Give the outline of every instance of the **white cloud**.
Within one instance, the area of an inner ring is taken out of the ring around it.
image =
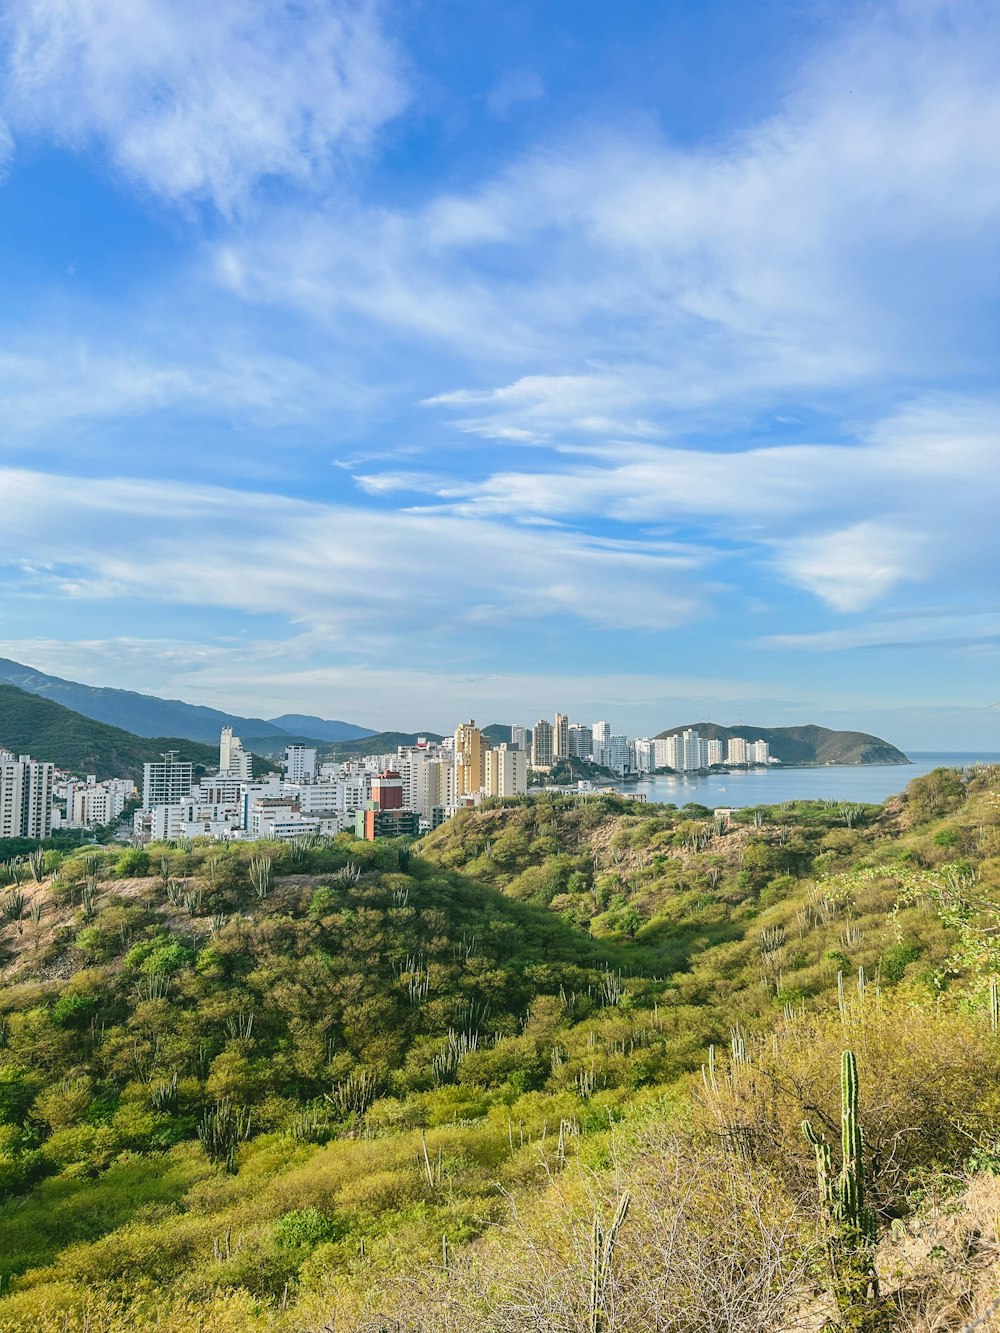
[[[374,5],[360,0],[211,0],[5,0],[2,9],[7,29],[7,86],[2,105],[14,129],[41,133],[75,149],[100,144],[120,171],[166,199],[205,198],[227,213],[239,205],[262,177],[277,175],[304,182],[324,170],[337,153],[363,145],[377,127],[400,110],[404,100],[399,63],[379,23]]]
[[[696,524],[711,538],[728,537],[753,549],[758,563],[776,570],[787,582],[813,593],[838,612],[858,611],[880,600],[904,582],[921,583],[950,573],[967,584],[982,580],[999,554],[995,515],[1000,507],[1000,482],[994,462],[1000,454],[1000,410],[995,400],[926,396],[873,426],[855,444],[757,447],[727,451],[622,443],[585,462],[577,460],[545,469],[500,472],[482,481],[428,478],[424,489],[467,515],[537,517],[579,522],[596,513],[626,524]],[[404,476],[377,473],[361,479],[369,490],[420,489],[413,472]]]
[[[575,432],[642,433],[681,412],[718,413],[733,402],[768,403],[776,392],[867,385],[877,376],[936,376],[964,370],[992,370],[968,314],[989,309],[998,285],[994,238],[1000,218],[1000,186],[991,151],[1000,130],[1000,17],[993,8],[965,0],[958,4],[892,5],[864,14],[798,71],[796,86],[771,117],[729,141],[679,148],[650,130],[623,134],[603,125],[536,149],[464,193],[439,194],[410,209],[336,209],[304,221],[296,212],[276,217],[254,236],[226,243],[218,271],[248,299],[292,304],[330,325],[359,318],[400,334],[434,337],[477,366],[473,389],[459,380],[431,397],[437,407],[464,409],[460,428],[500,441],[541,442]]]
[[[191,327],[174,330],[168,339],[161,330],[134,327],[132,346],[121,338],[73,336],[59,328],[47,331],[20,329],[18,338],[0,346],[0,450],[42,440],[66,441],[62,431],[74,426],[142,418],[148,414],[198,414],[270,428],[289,423],[315,422],[336,408],[344,413],[370,402],[371,392],[345,380],[337,372],[294,357],[223,341],[205,347],[195,320]]]
[[[605,542],[545,529],[520,530],[488,520],[441,514],[383,513],[288,499],[281,496],[171,483],[60,477],[24,470],[0,469],[7,549],[16,555],[19,582],[51,595],[93,599],[143,597],[163,603],[224,607],[248,613],[270,613],[330,635],[374,630],[395,641],[417,629],[431,636],[493,621],[503,625],[561,614],[601,628],[670,627],[699,617],[707,594],[699,579],[708,555],[649,542]]]
[[[927,573],[926,557],[929,535],[900,529],[886,522],[866,521],[830,532],[800,536],[783,544],[776,562],[789,581],[817,595],[836,611],[851,612],[862,610],[880,599],[903,581],[921,582]]]

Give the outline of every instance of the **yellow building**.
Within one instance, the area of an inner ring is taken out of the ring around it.
[[[473,719],[466,723],[460,724],[454,735],[455,775],[455,794],[457,798],[463,795],[477,793],[483,788],[485,776],[485,748],[481,731],[476,726]]]

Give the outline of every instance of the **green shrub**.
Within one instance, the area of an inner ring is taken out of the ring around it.
[[[312,1248],[323,1242],[335,1239],[342,1233],[342,1228],[332,1219],[315,1207],[286,1212],[275,1223],[272,1234],[275,1244],[284,1249],[307,1247]]]

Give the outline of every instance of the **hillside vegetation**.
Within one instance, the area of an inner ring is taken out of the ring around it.
[[[464,812],[418,845],[313,839],[297,844],[88,849],[2,870],[0,966],[0,1329],[15,1333],[123,1333],[127,1329],[368,1333],[408,1330],[682,1333],[843,1329],[957,1330],[997,1294],[1000,1047],[988,981],[1000,965],[992,928],[1000,886],[1000,769],[926,775],[884,808],[805,802],[716,819],[704,808],[641,807],[618,798],[543,795]],[[856,1052],[867,1193],[875,1239],[848,1250],[817,1195],[815,1153],[798,1126],[806,1115],[833,1141],[839,1133],[841,1051]],[[851,1263],[880,1290],[844,1285]]]
[[[141,781],[143,763],[160,759],[164,751],[177,750],[181,758],[202,768],[218,766],[218,747],[171,737],[145,739],[84,716],[49,700],[9,685],[0,685],[0,746],[17,753],[29,753],[36,759],[54,763],[59,767],[81,775],[93,773],[100,779],[111,777],[129,777]],[[262,760],[257,769],[271,766]]]
[[[692,728],[706,739],[718,739],[725,742],[732,738],[751,740],[763,739],[769,743],[771,756],[786,765],[843,764],[904,764],[909,762],[905,754],[885,740],[866,733],[832,730],[814,725],[778,728],[758,727],[739,725],[728,728],[708,721],[672,727],[658,734],[659,740]]]

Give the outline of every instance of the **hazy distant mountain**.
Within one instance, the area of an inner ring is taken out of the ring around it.
[[[90,686],[62,679],[7,659],[0,658],[0,682],[52,700],[85,716],[143,737],[173,736],[208,743],[217,743],[221,728],[229,724],[241,737],[270,738],[279,742],[283,737],[308,738],[323,741],[362,737],[373,733],[368,729],[347,723],[306,718],[292,720],[316,723],[326,729],[322,734],[315,731],[303,732],[297,727],[287,727],[278,721],[242,717],[211,708],[115,688]]]
[[[658,734],[659,740],[691,728],[705,738],[727,741],[730,737],[740,737],[749,740],[763,739],[769,743],[771,756],[785,764],[905,764],[910,762],[905,754],[887,741],[870,734],[852,731],[837,731],[814,725],[778,728],[770,728],[742,725],[727,727],[707,722],[699,722],[672,727]]]
[[[372,729],[363,727],[339,720],[327,720],[309,715],[286,714],[269,720],[270,724],[292,735],[309,737],[321,741],[337,742],[364,738],[375,734]],[[252,724],[248,721],[248,728]]]

